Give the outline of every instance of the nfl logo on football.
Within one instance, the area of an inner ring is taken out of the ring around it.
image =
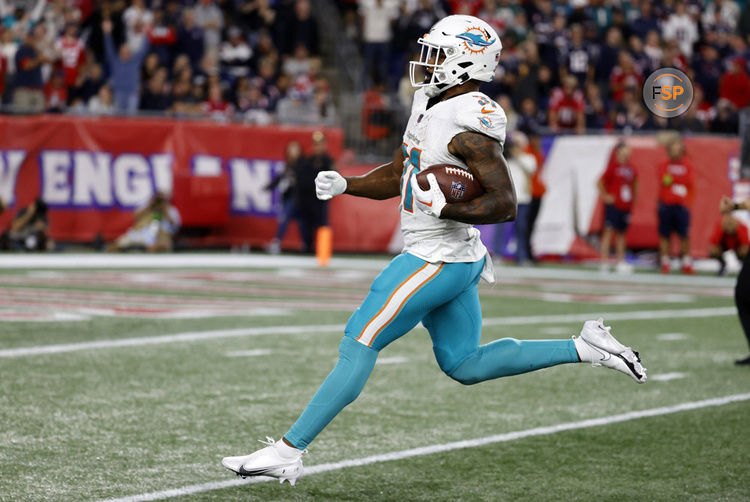
[[[462,182],[458,181],[453,181],[455,182],[451,182],[450,196],[455,200],[460,200],[463,198],[466,187]]]

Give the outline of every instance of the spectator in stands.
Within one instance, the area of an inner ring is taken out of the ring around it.
[[[697,23],[687,11],[685,2],[682,0],[677,0],[675,6],[675,10],[666,20],[662,26],[662,36],[666,41],[674,40],[678,42],[680,51],[685,57],[690,58],[693,53],[693,45],[699,40],[699,35]]]
[[[13,32],[9,29],[5,28],[0,31],[0,56],[5,63],[3,78],[4,91],[12,91],[13,81],[15,73],[15,56],[19,46],[13,36]],[[9,95],[3,95],[3,103],[8,102]]]
[[[8,235],[7,239],[10,244],[10,249],[18,251],[44,251],[53,247],[53,243],[48,234],[49,228],[47,213],[47,205],[40,197],[25,208],[20,209],[13,219]]]
[[[238,114],[246,123],[260,125],[268,125],[274,120],[269,112],[270,102],[268,98],[262,94],[261,90],[257,85],[251,84],[247,78],[239,79],[236,91],[236,106]]]
[[[117,53],[112,40],[112,22],[108,20],[101,25],[104,35],[105,50],[110,73],[110,80],[112,85],[116,110],[121,113],[133,113],[138,109],[140,86],[140,67],[149,47],[149,43],[146,39],[138,52],[133,53],[126,42],[121,45]]]
[[[308,74],[311,69],[311,60],[309,56],[307,48],[303,45],[298,45],[291,56],[286,57],[283,64],[283,71],[289,75],[294,81]]]
[[[161,66],[149,80],[140,100],[140,109],[147,111],[159,111],[163,112],[167,110],[172,106],[172,102],[167,83],[167,70]]]
[[[242,31],[237,26],[231,26],[228,31],[228,40],[221,45],[220,58],[222,69],[232,80],[243,77],[249,76],[249,66],[253,53],[250,47],[243,37]]]
[[[706,126],[703,121],[699,118],[698,113],[700,102],[694,98],[687,111],[683,114],[670,120],[670,124],[669,127],[683,133],[697,133],[706,132]]]
[[[730,101],[736,108],[744,108],[750,101],[750,79],[746,71],[746,63],[744,59],[740,58],[736,58],[730,62],[728,70],[721,77],[719,88],[719,96]]]
[[[171,251],[173,247],[173,239],[181,225],[181,219],[178,209],[169,203],[169,198],[164,192],[157,192],[145,206],[135,211],[134,216],[134,225],[106,248],[109,252],[122,251],[134,248],[144,249],[148,252],[156,252]]]
[[[536,101],[532,98],[528,97],[521,102],[520,111],[517,119],[516,128],[531,138],[533,135],[537,135],[542,126],[542,120],[540,120],[540,115],[536,105]]]
[[[707,30],[720,30],[728,32],[734,32],[740,15],[740,8],[738,2],[729,0],[714,0],[708,2],[703,11],[702,20],[703,28]]]
[[[566,132],[574,132],[582,135],[585,131],[585,99],[582,92],[578,88],[578,81],[576,77],[572,75],[566,75],[563,80],[563,87],[555,89],[552,93],[549,105],[549,126],[553,133]]]
[[[593,76],[594,72],[593,60],[595,60],[594,45],[584,42],[583,27],[579,24],[575,24],[571,26],[570,33],[571,39],[569,44],[562,50],[565,63],[564,68],[566,72],[561,75],[561,81],[566,73],[575,76],[580,86],[584,84],[588,78]]]
[[[299,218],[296,208],[295,189],[295,173],[299,168],[299,164],[305,160],[302,155],[302,148],[298,141],[292,141],[286,146],[284,170],[278,175],[266,186],[266,190],[277,190],[280,200],[278,206],[277,220],[278,224],[277,232],[274,238],[267,247],[267,251],[272,254],[278,254],[281,249],[281,243],[286,233],[290,220]]]
[[[36,113],[40,112],[44,109],[45,103],[43,89],[44,83],[42,75],[42,66],[51,61],[38,47],[44,35],[44,27],[38,24],[34,29],[28,32],[24,42],[18,49],[15,55],[15,69],[13,104],[16,109],[27,112]]]
[[[67,87],[65,84],[63,73],[59,72],[56,72],[45,85],[44,91],[45,95],[45,111],[51,113],[61,113],[64,109],[66,105],[68,97]]]
[[[68,23],[65,27],[64,35],[56,40],[55,45],[55,52],[60,61],[63,70],[65,75],[64,82],[67,87],[71,88],[76,85],[79,69],[84,61],[85,49],[84,43],[78,37],[78,25],[75,23]]]
[[[649,32],[655,32],[659,30],[659,20],[653,13],[653,6],[651,1],[640,2],[640,14],[631,24],[631,29],[635,35],[643,39],[647,39]]]
[[[101,65],[94,63],[89,64],[80,71],[76,86],[72,91],[72,97],[80,99],[84,105],[91,99],[98,94],[102,86],[106,84]]]
[[[626,89],[637,90],[641,90],[643,84],[643,80],[639,70],[634,66],[632,57],[629,53],[623,50],[618,54],[618,65],[613,68],[610,77],[610,86],[613,101],[619,102],[623,99]]]
[[[10,2],[6,0],[0,1],[0,17],[4,26],[13,31],[13,36],[18,39],[24,39],[25,37],[41,19],[47,3],[46,0],[33,0],[33,6],[31,10],[27,10],[26,2]]]
[[[716,224],[710,238],[709,252],[709,256],[719,261],[720,268],[717,275],[724,275],[726,271],[726,263],[723,255],[728,251],[732,251],[740,261],[744,260],[748,250],[749,240],[747,227],[741,223],[729,213],[722,215],[720,220]]]
[[[203,30],[204,36],[204,47],[206,52],[217,54],[221,41],[221,31],[224,25],[224,18],[222,13],[218,6],[214,3],[214,0],[199,0],[194,8],[195,22],[197,26]]]
[[[360,12],[364,29],[362,33],[364,49],[365,77],[367,81],[386,82],[388,77],[387,71],[389,58],[388,49],[392,37],[391,24],[398,14],[398,4],[391,0],[363,0],[360,4]]]
[[[132,52],[137,52],[145,42],[154,20],[154,14],[145,5],[144,0],[131,0],[130,6],[123,11],[122,18],[125,28],[125,39]]]
[[[606,169],[597,184],[600,196],[605,205],[605,216],[604,229],[601,240],[600,258],[602,271],[609,271],[609,258],[613,233],[615,234],[616,260],[616,272],[621,273],[632,273],[632,267],[625,261],[626,241],[626,234],[630,221],[630,213],[633,206],[633,201],[637,198],[638,186],[638,173],[630,161],[630,149],[623,141],[616,145],[611,159]]]
[[[271,5],[270,0],[253,0],[255,1],[242,2],[239,8],[239,12],[244,25],[249,29],[256,32],[262,30],[272,30],[277,17],[276,11]]]
[[[718,100],[715,110],[716,110],[716,116],[711,120],[709,128],[710,132],[722,134],[737,134],[739,131],[739,119],[734,107],[730,101],[722,98]]]
[[[110,115],[115,113],[116,109],[114,104],[114,100],[111,88],[108,84],[104,84],[99,89],[96,95],[91,98],[88,102],[88,111],[93,114],[100,115]]]
[[[193,9],[189,8],[183,11],[182,22],[177,31],[177,47],[179,52],[187,55],[191,64],[194,69],[198,67],[203,57],[205,45],[204,40],[204,32],[196,23],[195,13]]]
[[[203,104],[203,111],[204,115],[218,122],[227,122],[233,117],[234,111],[232,104],[226,101],[223,96],[223,92],[221,86],[217,81],[209,85],[207,100]]]
[[[719,58],[719,52],[715,46],[707,44],[702,44],[694,59],[692,66],[694,70],[694,84],[700,85],[704,92],[704,94],[711,102],[715,102],[719,93],[719,83],[722,73],[722,64]]]
[[[317,55],[319,52],[319,45],[318,28],[311,12],[311,5],[309,0],[295,0],[294,5],[294,12],[290,19],[282,23],[284,36],[281,39],[281,49],[284,54],[289,54],[299,45],[303,45],[308,48],[310,53]]]
[[[690,251],[690,244],[688,236],[690,221],[690,214],[689,205],[691,200],[693,188],[693,169],[691,165],[685,158],[684,145],[681,139],[677,137],[669,141],[666,146],[668,157],[659,167],[659,179],[660,183],[658,216],[659,222],[659,249],[661,268],[662,273],[668,274],[671,270],[670,257],[670,238],[672,234],[677,234],[680,240],[680,252],[682,263],[682,273],[691,275],[694,273]]]
[[[327,225],[328,219],[327,210],[328,202],[318,200],[315,194],[315,178],[319,172],[335,170],[333,159],[328,155],[326,138],[321,131],[316,131],[313,135],[313,147],[312,154],[303,161],[295,164],[294,176],[295,180],[294,193],[300,231],[304,244],[303,251],[307,253],[314,253],[314,241],[318,228]]]
[[[606,37],[605,42],[601,47],[597,56],[596,71],[596,80],[599,82],[606,82],[611,78],[612,70],[616,67],[620,54],[624,49],[622,35],[619,29],[615,27],[610,27],[606,32]],[[640,42],[639,38],[634,38]]]
[[[646,36],[643,51],[647,59],[647,63],[643,70],[645,76],[646,76],[657,69],[661,67],[664,55],[659,34],[656,30],[650,30]]]
[[[160,64],[169,64],[172,58],[172,53],[177,42],[177,32],[174,25],[169,22],[166,17],[164,11],[160,10],[156,10],[153,14],[153,21],[150,29],[148,33],[151,49],[158,57]]]
[[[598,130],[604,129],[609,127],[606,107],[603,100],[599,86],[592,82],[586,86],[586,98],[585,121],[587,129]]]

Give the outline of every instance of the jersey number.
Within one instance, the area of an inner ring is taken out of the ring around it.
[[[417,174],[420,170],[420,160],[421,150],[415,147],[410,150],[409,151],[407,143],[402,143],[402,151],[404,158],[404,169],[401,180],[401,188],[403,209],[408,212],[413,212],[413,196],[410,183],[412,176]]]

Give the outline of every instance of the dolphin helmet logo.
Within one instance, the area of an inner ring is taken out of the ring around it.
[[[489,33],[477,27],[471,27],[466,32],[456,35],[456,38],[463,40],[466,48],[473,53],[483,53],[487,47],[491,46],[495,41],[495,39],[491,39]]]

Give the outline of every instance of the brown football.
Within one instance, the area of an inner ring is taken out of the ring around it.
[[[483,194],[484,191],[481,185],[469,171],[461,167],[448,164],[438,164],[429,167],[418,173],[416,178],[419,187],[425,190],[429,188],[429,182],[427,178],[427,174],[431,173],[435,175],[436,180],[446,198],[446,202],[450,203],[461,202],[467,202]]]

